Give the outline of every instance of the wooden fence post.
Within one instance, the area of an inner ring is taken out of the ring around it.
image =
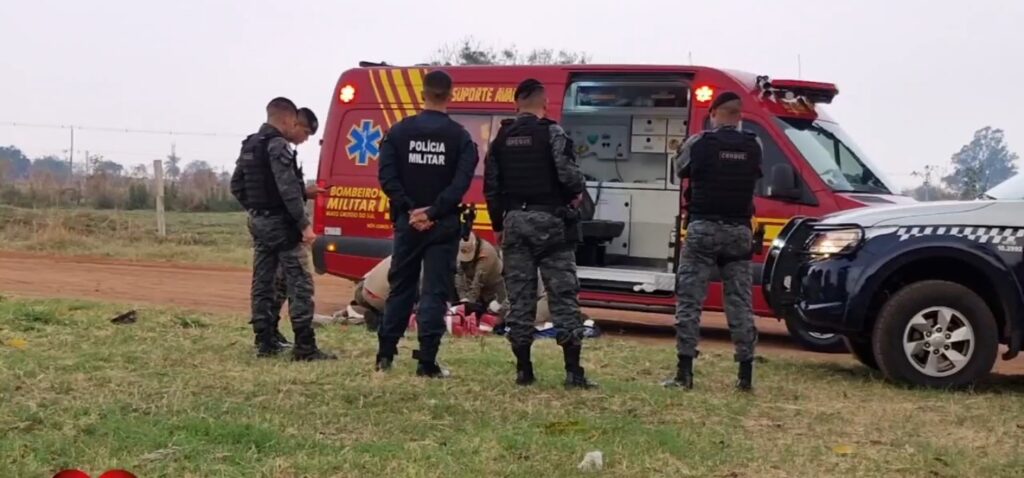
[[[158,159],[154,161],[153,165],[154,171],[156,213],[157,217],[157,230],[159,237],[166,237],[166,228],[164,204],[164,187],[162,161]]]

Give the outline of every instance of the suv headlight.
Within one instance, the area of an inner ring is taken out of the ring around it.
[[[807,252],[815,256],[828,256],[842,254],[852,252],[860,243],[863,238],[863,231],[858,228],[850,228],[846,229],[823,230],[815,233],[808,242],[807,248]]]

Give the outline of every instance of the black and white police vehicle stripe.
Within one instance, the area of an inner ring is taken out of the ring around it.
[[[917,226],[913,227],[900,227],[896,232],[901,242],[913,238],[934,235],[946,235],[964,238],[978,243],[1008,246],[1019,246],[1018,241],[1024,237],[1024,228],[986,227],[961,227],[939,226]]]

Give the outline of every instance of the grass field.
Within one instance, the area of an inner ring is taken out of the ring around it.
[[[540,385],[522,390],[511,384],[512,358],[500,338],[447,340],[441,357],[457,375],[447,382],[415,379],[407,346],[391,375],[370,372],[375,340],[363,330],[333,328],[320,332],[324,347],[341,353],[336,363],[296,364],[283,359],[255,360],[244,317],[204,315],[175,310],[141,309],[136,325],[113,325],[108,319],[125,308],[84,302],[7,299],[0,305],[0,477],[47,477],[62,467],[77,467],[94,473],[121,466],[143,477],[329,477],[333,476],[494,477],[580,476],[576,466],[587,451],[601,450],[606,468],[597,476],[736,477],[902,476],[917,477],[1018,476],[1024,473],[1022,383],[998,376],[973,393],[906,390],[879,381],[864,368],[774,359],[758,363],[758,393],[749,397],[732,391],[734,370],[728,353],[706,354],[698,363],[696,392],[663,390],[655,384],[673,367],[672,350],[610,338],[588,341],[585,360],[593,377],[604,385],[599,391],[567,392],[560,388],[560,352],[549,340],[536,346]]]
[[[164,239],[157,236],[156,215],[151,211],[102,211],[86,209],[23,209],[0,205],[0,248],[8,250],[54,253],[59,254],[100,256],[131,260],[159,260],[213,264],[246,265],[251,263],[250,241],[244,213],[190,213],[170,212],[166,215],[167,235]]]

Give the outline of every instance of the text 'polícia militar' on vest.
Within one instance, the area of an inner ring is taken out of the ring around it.
[[[428,165],[435,165],[444,166],[446,162],[444,142],[427,140],[425,141],[411,140],[409,146],[409,150],[408,161],[413,164]]]

